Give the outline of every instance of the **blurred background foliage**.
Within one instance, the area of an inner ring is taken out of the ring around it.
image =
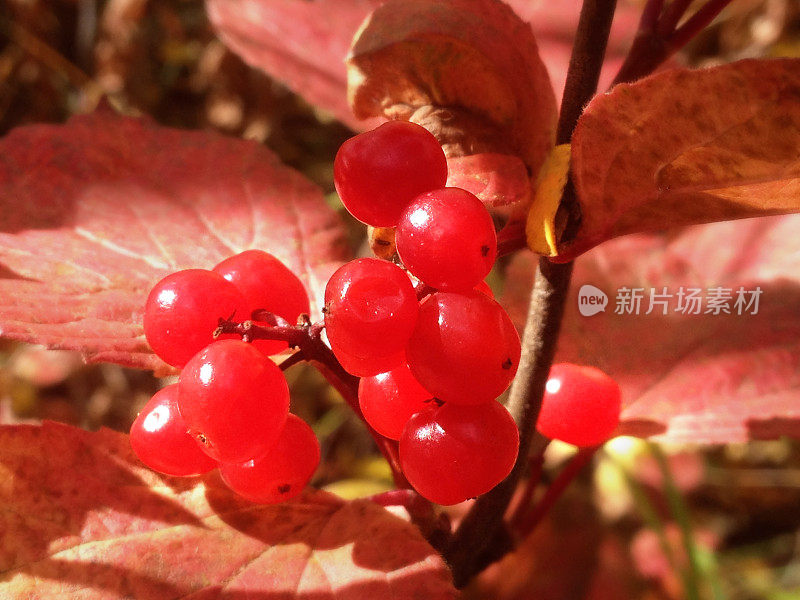
[[[800,444],[786,440],[707,448],[657,447],[637,439],[621,438],[610,443],[561,500],[547,520],[513,555],[486,571],[465,593],[472,598],[568,600],[709,598],[739,600],[788,600],[800,597]],[[147,115],[165,126],[213,130],[263,143],[323,188],[334,207],[339,207],[332,183],[332,163],[337,147],[351,134],[347,128],[312,107],[261,72],[247,66],[218,40],[206,19],[202,0],[0,0],[0,135],[22,124],[63,121],[73,114],[91,111],[104,95],[123,113]],[[78,355],[4,341],[0,343],[0,423],[35,422],[48,418],[94,430],[104,426],[125,432],[142,405],[164,383],[148,374],[105,364],[86,366]],[[391,488],[390,474],[363,427],[314,369],[296,366],[287,373],[292,387],[293,411],[313,425],[323,448],[323,461],[314,482],[348,498],[376,493]],[[678,59],[683,63],[699,67],[754,56],[800,56],[800,0],[736,0]],[[574,450],[554,443],[547,453],[543,481],[548,482]],[[348,219],[354,252],[364,252],[364,227]],[[457,520],[464,507],[453,507],[451,517]],[[502,275],[494,274],[493,286],[502,287]]]

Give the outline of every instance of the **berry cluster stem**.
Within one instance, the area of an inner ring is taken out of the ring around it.
[[[535,436],[535,425],[541,404],[547,378],[553,360],[572,271],[572,264],[555,264],[541,257],[537,267],[522,344],[521,362],[510,393],[508,408],[520,429],[520,446],[518,460],[510,475],[492,491],[478,499],[455,532],[445,554],[452,570],[456,586],[462,587],[490,561],[498,558],[489,546],[504,538],[503,519],[517,484],[527,468],[530,449]],[[584,107],[595,93],[613,16],[616,8],[616,0],[584,0],[570,62],[557,131],[557,144],[569,142],[576,123]],[[565,193],[574,193],[572,186],[568,185]]]
[[[269,322],[276,322],[275,325],[257,325],[251,321],[238,322],[221,318],[216,334],[234,334],[249,342],[258,339],[284,340],[291,346],[300,350],[280,364],[282,371],[302,360],[312,363],[344,399],[359,418],[365,423],[377,446],[390,465],[395,485],[402,489],[410,487],[400,468],[398,448],[397,443],[381,435],[366,423],[360,408],[358,398],[359,378],[348,373],[341,365],[333,353],[322,340],[321,333],[324,327],[322,323],[312,324],[309,320],[300,325],[290,325],[268,313],[258,314],[258,318]]]

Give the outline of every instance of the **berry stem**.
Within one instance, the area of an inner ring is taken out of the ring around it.
[[[509,507],[507,521],[516,535],[519,530],[518,525],[520,521],[524,517],[532,503],[536,490],[540,483],[544,467],[544,453],[549,445],[549,440],[544,439],[538,449],[530,453],[528,472],[528,478],[522,493],[515,506]]]
[[[685,22],[683,25],[676,29],[670,38],[669,49],[671,54],[676,52],[686,44],[710,24],[713,20],[732,0],[710,0]]]
[[[301,361],[310,361],[342,396],[354,412],[365,424],[379,449],[389,463],[396,486],[401,489],[410,487],[401,470],[397,443],[379,434],[365,421],[358,402],[358,391],[359,379],[345,371],[333,353],[322,340],[321,333],[324,327],[322,323],[312,324],[309,319],[298,325],[287,325],[286,321],[260,310],[257,315],[260,321],[279,323],[275,325],[256,325],[252,321],[238,322],[228,319],[220,319],[215,337],[222,334],[234,334],[249,342],[258,339],[286,340],[290,347],[296,347],[300,350],[280,364],[280,368],[284,370]]]
[[[544,258],[540,258],[536,272],[522,344],[521,362],[510,392],[508,407],[520,430],[520,447],[517,462],[510,475],[493,490],[478,499],[455,532],[445,553],[452,570],[456,586],[463,587],[469,579],[485,567],[487,555],[497,558],[496,553],[488,552],[490,544],[502,538],[504,515],[519,481],[527,468],[530,449],[536,435],[535,427],[548,375],[554,356],[572,270],[572,264],[555,264]],[[568,143],[582,110],[596,90],[612,20],[616,7],[616,0],[585,0],[582,8],[567,77],[557,131],[556,144]],[[572,186],[566,186],[567,193],[574,193]]]
[[[378,448],[388,462],[391,469],[395,486],[400,489],[406,489],[411,487],[403,474],[400,466],[398,444],[375,431],[365,420],[360,408],[358,398],[358,390],[359,378],[347,373],[327,346],[321,343],[318,354],[308,358],[326,379],[342,396],[356,415],[362,420],[372,436]]]
[[[305,356],[302,350],[298,350],[278,365],[281,370],[285,371],[296,364],[297,364],[306,360]]]
[[[519,517],[515,531],[523,538],[531,533],[547,514],[564,491],[580,472],[591,460],[599,447],[581,448],[554,480],[548,487],[543,497],[527,512]]]
[[[634,42],[612,85],[634,81],[651,73],[673,54],[684,46],[707,26],[733,0],[709,0],[694,14],[678,27],[691,3],[691,0],[674,0],[664,7],[664,0],[649,0],[644,10]]]

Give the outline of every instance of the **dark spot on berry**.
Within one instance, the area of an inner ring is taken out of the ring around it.
[[[422,401],[425,403],[429,403],[434,404],[438,407],[444,406],[445,402],[435,397],[433,397]]]
[[[278,487],[277,490],[280,494],[287,494],[291,489],[291,485],[289,484],[283,484]]]
[[[502,367],[505,371],[506,370],[510,369],[513,365],[512,359],[508,358],[502,363]]]
[[[377,239],[376,238],[375,243],[382,246],[390,246],[391,244],[391,242],[387,240],[381,239]]]
[[[328,305],[324,305],[321,310],[321,311],[323,314],[327,314],[329,311]]]
[[[481,248],[481,255],[485,257],[488,256],[488,255],[490,251],[490,247],[487,245],[483,245]]]

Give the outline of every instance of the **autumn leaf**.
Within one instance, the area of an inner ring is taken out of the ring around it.
[[[208,14],[223,42],[250,64],[261,69],[356,130],[371,129],[387,109],[394,118],[408,118],[431,130],[443,145],[448,156],[449,175],[447,185],[465,188],[479,196],[502,222],[521,220],[532,195],[530,176],[538,174],[538,167],[551,141],[555,115],[552,91],[560,98],[581,6],[579,1],[533,3],[526,0],[507,1],[519,19],[500,0],[460,2],[396,2],[377,11],[367,30],[361,33],[350,65],[356,64],[355,84],[370,90],[394,79],[392,68],[406,69],[414,84],[422,82],[429,84],[419,93],[436,96],[443,81],[435,79],[445,74],[452,84],[444,91],[461,92],[453,105],[423,106],[406,114],[398,114],[398,97],[371,98],[369,102],[385,102],[389,106],[356,106],[356,113],[367,120],[356,119],[347,103],[345,60],[352,40],[360,24],[382,3],[378,0],[324,0],[313,2],[290,0],[206,0]],[[620,66],[635,33],[641,7],[634,2],[620,2],[614,18],[601,85],[607,86]],[[426,45],[420,44],[416,52],[428,52],[429,64],[420,64],[413,54],[396,57],[409,63],[395,62],[396,36],[403,32],[426,37]],[[494,121],[476,117],[471,111],[480,98],[486,99],[478,113],[483,115],[493,99],[517,112],[512,123],[497,127]],[[405,76],[391,92],[402,97],[412,92]],[[475,79],[475,69],[495,75],[487,80]],[[372,52],[383,45],[381,59]],[[434,46],[431,36],[437,36],[441,47]],[[453,52],[446,55],[440,51],[447,45]],[[477,95],[465,87],[468,82],[477,90]],[[458,62],[454,71],[446,60]],[[363,53],[364,45],[370,45],[368,56]],[[291,28],[293,36],[282,34]]]
[[[407,1],[395,0],[386,3],[372,13],[355,38],[347,62],[350,85],[349,94],[354,113],[361,117],[384,115],[411,117],[413,112],[425,107],[447,108],[457,122],[460,111],[480,116],[493,131],[479,133],[483,146],[495,142],[499,148],[508,146],[535,172],[552,144],[556,114],[555,99],[546,70],[538,55],[538,49],[530,27],[518,18],[510,8],[501,2],[486,0]],[[456,130],[455,135],[473,136],[474,123],[470,127]],[[469,140],[456,142],[463,154],[469,154]],[[443,127],[452,126],[442,117]]]
[[[800,435],[800,257],[796,233],[800,223],[800,216],[787,216],[697,226],[670,236],[629,236],[608,242],[577,259],[556,360],[598,366],[619,381],[623,391],[623,422],[620,432],[668,441],[699,443],[722,443]],[[517,323],[523,319],[529,291],[532,253],[516,257],[510,269],[504,302]],[[583,285],[592,285],[608,296],[606,311],[583,317],[578,310],[578,292]],[[638,315],[626,299],[634,295],[621,289],[636,290],[641,299]],[[695,301],[688,301],[690,292],[701,298],[697,315]],[[685,312],[677,311],[681,293]],[[655,300],[650,311],[651,289]]]
[[[317,0],[313,2],[302,0],[206,0],[208,16],[221,40],[248,63],[266,72],[285,84],[312,104],[327,110],[339,120],[355,129],[373,128],[377,122],[366,123],[354,117],[347,102],[346,91],[347,85],[344,61],[356,30],[372,9],[381,4],[382,0]]]
[[[297,500],[277,505],[257,505],[238,498],[224,487],[217,475],[185,479],[162,477],[140,464],[131,451],[127,436],[107,430],[94,433],[47,422],[42,426],[0,426],[0,496],[4,508],[0,523],[0,596],[5,599],[66,598],[73,600],[110,600],[127,598],[162,600],[184,598],[225,600],[323,600],[411,599],[440,600],[457,598],[446,565],[411,524],[368,501],[346,502],[326,493],[308,491]]]
[[[567,261],[605,240],[628,233],[699,223],[800,211],[800,59],[777,59],[773,60],[747,60],[705,70],[676,69],[652,76],[635,83],[616,86],[610,93],[596,97],[581,116],[572,139],[572,173],[580,214],[574,237],[560,240],[556,260]]]
[[[313,2],[302,0],[206,0],[208,16],[221,40],[233,51],[251,65],[264,71],[302,96],[310,103],[326,111],[355,130],[374,128],[375,120],[362,121],[354,117],[346,100],[346,77],[345,60],[352,40],[361,23],[383,0],[317,0]],[[561,96],[581,5],[580,0],[560,0],[556,2],[532,2],[528,0],[511,0],[507,3],[523,21],[530,23],[537,40],[540,54],[549,74],[557,99]],[[620,0],[615,14],[599,88],[607,87],[624,59],[636,31],[641,5],[633,0]]]
[[[0,332],[3,337],[81,351],[92,361],[109,361],[141,368],[164,369],[164,364],[152,354],[144,339],[141,324],[144,301],[150,288],[165,275],[183,268],[211,268],[223,258],[249,248],[260,248],[276,255],[302,279],[313,298],[320,298],[329,274],[348,255],[340,220],[327,206],[320,190],[295,172],[281,165],[265,147],[207,132],[188,132],[159,127],[147,119],[123,118],[103,108],[91,115],[72,118],[66,125],[38,125],[15,129],[0,142],[0,261],[5,271],[0,275]]]

